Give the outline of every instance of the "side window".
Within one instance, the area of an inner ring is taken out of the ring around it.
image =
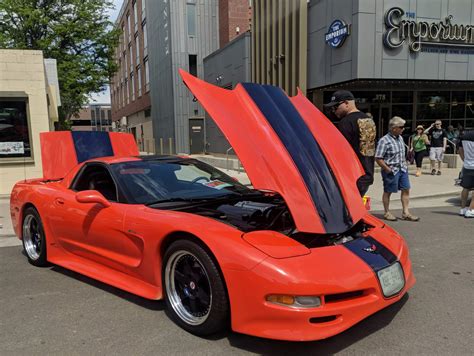
[[[97,165],[88,165],[80,174],[80,176],[73,186],[72,189],[76,191],[90,190],[94,190],[98,191],[108,200],[113,201],[117,201],[117,189],[115,184],[110,174],[107,169],[101,166]]]

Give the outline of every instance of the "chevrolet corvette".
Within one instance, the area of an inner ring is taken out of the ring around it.
[[[164,300],[173,320],[184,329],[196,335],[209,335],[229,327],[234,331],[266,338],[298,341],[324,339],[340,333],[372,314],[400,300],[415,283],[407,246],[400,234],[367,212],[355,183],[362,174],[362,168],[352,148],[329,120],[300,93],[290,98],[278,87],[249,83],[239,84],[233,91],[217,87],[181,71],[184,83],[217,124],[234,148],[252,184],[251,189],[208,164],[186,156],[139,156],[132,136],[128,134],[101,132],[50,132],[41,134],[43,177],[19,182],[12,189],[10,210],[15,232],[22,241],[27,260],[34,266],[58,265],[142,297],[154,300]]]

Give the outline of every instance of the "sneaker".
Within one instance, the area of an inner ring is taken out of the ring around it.
[[[432,169],[431,174],[431,175],[435,175],[436,174],[436,170],[434,169]]]
[[[415,175],[417,177],[419,177],[421,174],[421,172],[417,171]]]
[[[465,213],[469,210],[466,206],[465,208],[460,209],[459,214],[461,216],[465,216]]]
[[[464,214],[465,218],[474,218],[474,209],[468,209],[465,214],[465,216]]]
[[[437,175],[441,175],[441,171],[437,171],[436,175],[437,173]]]

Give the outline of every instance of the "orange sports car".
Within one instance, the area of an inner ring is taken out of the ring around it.
[[[181,71],[183,81],[215,121],[234,148],[252,183],[251,189],[209,165],[191,158],[175,156],[139,156],[132,136],[128,134],[100,132],[54,132],[41,134],[44,177],[16,183],[11,195],[11,216],[16,233],[21,240],[28,259],[34,266],[58,265],[143,297],[155,300],[164,299],[175,322],[188,331],[198,335],[212,334],[229,326],[235,331],[262,337],[285,340],[318,340],[338,334],[375,312],[398,301],[415,283],[407,245],[399,234],[368,213],[357,190],[356,181],[363,171],[353,150],[330,121],[301,94],[290,98],[278,87],[245,83],[230,91],[210,84]]]

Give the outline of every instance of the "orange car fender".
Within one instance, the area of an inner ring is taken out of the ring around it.
[[[14,230],[18,238],[22,240],[22,222],[25,210],[30,206],[33,206],[38,212],[42,219],[46,215],[45,206],[49,200],[48,197],[48,187],[40,187],[41,180],[31,180],[29,181],[17,183],[12,190],[10,198],[10,211]]]
[[[167,247],[173,240],[183,238],[193,239],[197,241],[210,251],[222,271],[227,270],[250,270],[267,258],[265,254],[252,246],[243,239],[241,231],[233,227],[212,219],[188,213],[168,210],[151,209],[142,205],[129,207],[126,213],[124,221],[124,230],[142,238],[145,244],[143,263],[151,266],[148,271],[153,271],[154,278],[157,285],[161,286],[161,268],[162,260]],[[179,230],[175,226],[180,226]]]

